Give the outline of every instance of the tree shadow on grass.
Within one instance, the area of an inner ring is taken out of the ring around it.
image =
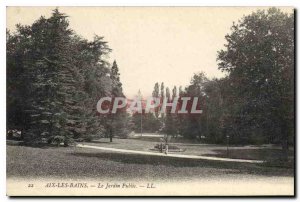
[[[19,143],[15,142],[7,142],[6,145],[11,146],[15,146],[28,147],[32,148],[47,149],[53,149],[64,148],[68,148],[68,147],[61,145],[58,146],[54,144],[40,143],[26,143],[22,141],[18,142]]]
[[[48,149],[46,148],[55,147],[53,146],[48,144],[38,143],[26,143],[23,141],[8,141],[7,140],[6,145],[11,146],[22,146],[26,147],[39,148]]]
[[[100,144],[121,144],[117,142],[104,141],[96,140],[90,140],[92,141],[84,142],[78,142],[80,145],[80,143],[87,144],[91,143]]]
[[[174,167],[199,167],[215,169],[224,169],[224,173],[237,174],[235,173],[244,174],[253,174],[271,176],[293,176],[293,169],[277,168],[267,167],[263,165],[253,164],[248,163],[230,162],[213,161],[209,160],[191,159],[182,159],[173,157],[155,156],[136,154],[109,153],[108,152],[98,153],[77,152],[75,153],[70,153],[70,155],[81,157],[92,158],[98,158],[102,160],[113,161],[125,164],[140,164],[156,166],[160,165]]]
[[[274,160],[279,159],[283,157],[282,150],[280,149],[267,149],[263,148],[261,149],[230,149],[227,157],[227,151],[225,150],[221,150],[217,149],[213,150],[214,154],[203,154],[206,156],[210,156],[226,158],[229,157],[229,158],[238,159],[258,160]],[[293,151],[289,150],[288,153],[290,157],[293,157]]]
[[[159,156],[144,155],[138,154],[131,154],[125,153],[127,154],[117,153],[110,153],[106,152],[100,153],[93,153],[79,152],[75,152],[77,153],[72,153],[72,155],[86,157],[91,157],[98,158],[103,160],[107,160],[119,162],[127,164],[140,164],[161,165],[165,165],[177,167],[193,167],[201,165],[204,162],[196,161],[192,161],[189,159],[181,159],[169,157]]]

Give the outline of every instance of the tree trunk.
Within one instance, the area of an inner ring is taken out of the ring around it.
[[[287,129],[285,121],[282,122],[281,133],[281,138],[282,154],[282,160],[287,161],[288,159],[288,127]]]
[[[112,128],[111,130],[110,128],[110,134],[109,139],[110,137],[110,142],[114,141],[113,140]]]
[[[112,140],[113,138],[113,121],[114,117],[112,113],[111,115],[110,120],[110,132],[109,134],[110,142],[114,141]]]

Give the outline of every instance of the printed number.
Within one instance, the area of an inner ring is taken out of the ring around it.
[[[32,184],[28,184],[28,187],[32,187],[31,188],[35,186]]]

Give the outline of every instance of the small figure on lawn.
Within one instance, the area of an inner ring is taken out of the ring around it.
[[[164,137],[159,139],[162,141],[160,142],[162,142],[160,146],[161,152],[162,154],[163,152],[163,147],[165,150],[165,154],[168,154],[168,149],[169,145],[168,145],[171,140],[171,136],[169,135],[164,135]]]

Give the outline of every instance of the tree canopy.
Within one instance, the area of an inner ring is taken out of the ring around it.
[[[8,105],[7,110],[8,124],[8,128],[22,128],[24,135],[24,139],[29,142],[39,142],[43,141],[63,143],[67,144],[71,140],[79,138],[90,139],[103,136],[106,131],[107,120],[105,116],[98,114],[96,110],[96,104],[99,99],[104,96],[123,96],[122,85],[120,81],[118,69],[116,61],[111,65],[104,58],[111,50],[103,39],[103,37],[95,36],[93,40],[89,41],[78,36],[73,30],[69,28],[68,16],[55,9],[50,18],[41,17],[30,26],[17,25],[17,31],[14,33],[7,32],[7,95]]]

